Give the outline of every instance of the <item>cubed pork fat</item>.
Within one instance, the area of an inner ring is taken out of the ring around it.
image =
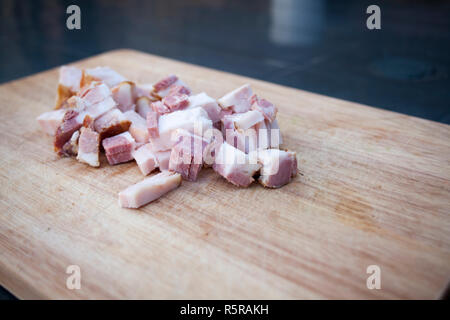
[[[153,151],[150,143],[148,143],[140,147],[132,152],[132,154],[141,172],[145,175],[147,175],[159,166],[158,165],[157,160]]]
[[[260,173],[259,181],[263,186],[271,188],[278,188],[290,182],[297,173],[297,163],[296,154],[293,152],[276,149],[268,149],[258,151],[258,162],[262,165]]]
[[[55,109],[60,109],[67,99],[76,94],[80,89],[82,78],[82,70],[72,66],[62,66],[59,71],[59,82],[57,92],[57,96]]]
[[[80,115],[78,111],[71,109],[65,112],[63,119],[61,123],[58,127],[55,134],[54,139],[54,150],[60,155],[62,155],[61,150],[64,145],[72,136],[74,132],[80,129],[83,123],[84,117],[80,117]]]
[[[171,75],[159,81],[155,84],[153,85],[154,89],[154,94],[159,97],[163,98],[169,95],[170,91],[173,86],[178,86],[185,87],[184,91],[185,90],[187,90],[191,91],[187,85],[181,81],[178,77],[174,75]]]
[[[131,110],[135,110],[136,106],[135,107],[136,98],[137,100],[136,86],[133,82],[129,81],[124,81],[119,84],[111,89],[113,99],[117,104],[118,109],[124,112]]]
[[[72,136],[63,146],[61,152],[64,155],[69,157],[73,156],[77,156],[78,152],[78,142],[80,134],[80,131],[78,130],[74,132]]]
[[[84,69],[83,84],[88,84],[94,81],[103,81],[110,89],[116,86],[120,83],[127,80],[127,79],[114,70],[108,67],[98,67],[90,69]]]
[[[250,110],[251,106],[252,89],[249,84],[246,84],[230,92],[222,97],[223,98],[218,99],[218,102],[221,107],[225,109],[232,109],[236,113],[241,113]]]
[[[146,120],[137,113],[131,110],[124,113],[125,116],[131,123],[129,130],[130,133],[136,141],[136,142],[143,143],[147,143],[149,140],[149,133],[147,127]]]
[[[143,97],[139,97],[136,101],[136,111],[139,115],[145,119],[147,118],[147,116],[148,112],[153,111],[151,105],[153,102],[151,99],[146,96],[141,96]]]
[[[213,169],[230,182],[236,186],[245,187],[249,186],[254,180],[253,176],[260,169],[261,165],[257,162],[257,158],[253,153],[248,155],[227,143],[225,142],[220,147],[215,157],[215,162],[213,165]]]
[[[100,141],[106,138],[117,135],[124,132],[128,130],[131,124],[131,123],[119,109],[113,108],[95,120],[94,124],[94,128],[100,135]]]
[[[43,131],[47,134],[53,136],[55,135],[56,131],[62,122],[65,114],[67,110],[61,109],[56,110],[42,113],[37,119],[38,123]]]
[[[189,109],[177,111],[170,113],[161,115],[158,120],[158,128],[159,138],[149,137],[155,151],[167,150],[171,149],[174,143],[171,139],[172,132],[177,129],[185,129],[196,134],[201,135],[207,130],[212,128],[212,121],[210,120],[206,111],[201,108],[196,108],[192,109]]]
[[[172,140],[176,142],[172,148],[169,164],[169,170],[180,173],[183,179],[191,181],[196,181],[199,172],[203,165],[203,152],[209,143],[210,142],[202,137],[195,135],[184,129],[176,129],[172,135]]]
[[[203,92],[198,94],[190,96],[189,97],[189,103],[188,108],[190,109],[194,108],[199,107],[203,108],[207,113],[209,117],[212,121],[213,123],[217,123],[221,118],[221,109],[216,100],[206,94],[206,93]]]
[[[78,141],[78,149],[77,160],[87,164],[94,167],[100,167],[99,158],[99,145],[100,141],[99,138],[99,134],[93,130],[89,127],[82,127],[80,130],[80,135]]]
[[[270,122],[274,121],[278,110],[277,109],[272,103],[264,99],[260,99],[255,95],[253,95],[251,99],[252,105],[252,110],[255,110],[260,112],[263,114],[264,118]]]
[[[109,165],[113,165],[130,161],[134,159],[132,153],[135,148],[135,141],[129,132],[125,132],[118,135],[104,139],[102,143]]]
[[[176,188],[181,184],[181,175],[177,173],[174,173],[167,171],[157,174],[146,178],[142,181],[127,188],[119,193],[119,205],[124,208],[138,208],[159,198],[163,195]]]

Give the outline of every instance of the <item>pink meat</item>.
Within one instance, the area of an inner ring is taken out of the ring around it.
[[[246,84],[228,93],[218,100],[219,103],[222,108],[225,109],[231,108],[235,113],[241,113],[250,110],[251,106],[252,89],[249,84]]]
[[[132,152],[134,151],[135,146],[135,142],[133,138],[128,131],[123,133],[109,138],[104,139],[102,144],[109,164],[112,165],[129,161],[133,160]]]
[[[162,99],[162,103],[170,110],[170,112],[174,111],[181,110],[187,107],[189,103],[189,99],[188,95],[184,94],[180,94],[182,95],[169,95],[165,97]]]
[[[58,128],[62,122],[65,114],[67,110],[62,109],[58,109],[53,111],[43,113],[36,119],[42,130],[43,131],[48,134],[54,136]]]
[[[252,102],[252,110],[256,110],[262,113],[265,119],[271,122],[275,120],[277,112],[277,108],[270,102],[264,99],[260,99],[255,95],[253,95],[251,100]]]
[[[64,115],[63,119],[56,131],[54,139],[54,148],[57,153],[61,155],[61,150],[65,143],[72,137],[73,133],[81,128],[83,120],[79,116],[79,112],[72,110],[68,110]]]
[[[155,92],[158,92],[168,88],[175,83],[178,79],[178,77],[174,75],[171,75],[161,80],[155,84],[153,85]]]
[[[181,184],[181,174],[165,171],[149,177],[138,183],[127,188],[119,193],[119,206],[126,208],[138,208],[159,198],[163,195],[176,188]]]
[[[169,163],[171,154],[171,150],[159,151],[154,151],[154,149],[152,147],[155,156],[157,160],[158,166],[160,170],[168,170],[169,168]]]
[[[111,89],[113,99],[117,103],[117,107],[123,112],[131,110],[135,110],[135,103],[137,98],[136,87],[134,83],[129,81],[125,81],[120,83],[120,84]]]
[[[256,157],[248,155],[225,142],[220,147],[215,157],[215,162],[213,165],[213,169],[227,180],[236,186],[245,187],[249,186],[254,180],[253,176],[259,170],[261,166],[257,161]]]
[[[82,77],[82,70],[78,68],[71,66],[62,66],[59,71],[59,84],[65,87],[70,89],[71,91],[75,93],[79,91]]]
[[[181,85],[172,85],[169,90],[168,96],[169,95],[188,95],[188,97],[191,93],[191,91],[188,87]]]
[[[157,138],[159,137],[158,124],[158,120],[159,116],[158,113],[154,112],[155,111],[151,111],[147,113],[147,117],[146,122],[150,138]]]
[[[258,152],[258,161],[262,164],[261,173],[259,180],[260,183],[266,187],[273,188],[278,188],[290,182],[297,173],[297,163],[296,154],[293,152],[276,149],[266,149]]]
[[[161,115],[170,112],[170,109],[161,101],[156,101],[151,104],[153,111]]]
[[[80,131],[80,135],[78,141],[78,149],[77,160],[84,163],[91,165],[89,166],[97,167],[100,165],[99,160],[99,134],[88,127],[82,127]]]
[[[148,112],[153,111],[151,105],[153,101],[149,98],[146,96],[141,96],[143,97],[139,97],[136,101],[136,111],[139,115],[145,119],[147,116]]]
[[[144,145],[133,151],[133,156],[139,168],[144,175],[147,175],[157,168],[158,166],[156,158],[154,154],[150,143]]]
[[[84,78],[85,83],[89,83],[92,81],[101,81],[105,83],[110,88],[114,87],[120,83],[127,80],[127,79],[120,74],[114,70],[108,67],[97,67],[90,69],[85,69],[85,73]]]
[[[179,130],[176,130],[173,135],[176,142],[172,149],[169,164],[169,170],[180,173],[184,180],[195,181],[203,165],[203,153],[208,144],[208,141],[183,129]]]
[[[131,110],[124,113],[125,116],[131,123],[129,130],[130,133],[136,141],[137,142],[143,143],[147,143],[149,140],[149,133],[147,128],[146,119],[142,118],[139,114],[134,111]]]

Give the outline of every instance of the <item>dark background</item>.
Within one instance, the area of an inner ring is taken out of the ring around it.
[[[407,0],[372,1],[356,0],[347,1],[329,0],[271,0],[249,1],[202,0],[170,1],[52,1],[0,0],[0,83],[12,80],[109,50],[120,48],[131,48],[167,57],[331,96],[450,124],[450,1],[425,0],[421,1]],[[371,4],[377,4],[381,9],[381,30],[367,30],[366,25],[366,8]],[[67,30],[66,25],[66,9],[72,3],[81,7],[81,30]],[[0,298],[12,297],[0,287]]]

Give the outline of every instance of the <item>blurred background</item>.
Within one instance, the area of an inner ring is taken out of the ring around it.
[[[126,1],[120,0],[83,1],[30,0],[0,0],[0,83],[5,82],[117,48],[131,48],[162,56],[243,75],[309,91],[449,124],[450,120],[450,1],[428,0],[417,1],[413,0],[367,1],[361,0],[335,1],[317,0],[172,0]],[[81,30],[67,30],[66,25],[66,9],[73,3],[81,8]],[[366,26],[367,6],[377,4],[381,10],[381,30],[369,30]],[[0,297],[12,298],[7,291],[0,287]]]

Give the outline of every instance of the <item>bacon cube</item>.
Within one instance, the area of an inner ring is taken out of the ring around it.
[[[147,128],[146,119],[142,118],[139,114],[134,111],[131,110],[124,113],[125,116],[131,123],[129,130],[130,133],[136,141],[136,142],[143,143],[147,143],[149,140],[149,133]]]
[[[80,89],[82,78],[82,70],[72,66],[62,66],[59,70],[59,82],[57,92],[57,99],[55,109],[61,108],[65,101],[69,98],[77,93]]]
[[[133,160],[132,152],[134,151],[135,145],[135,141],[129,132],[125,132],[118,135],[104,139],[102,144],[109,164],[113,165]]]
[[[180,174],[166,171],[146,178],[142,181],[127,188],[119,193],[119,205],[124,208],[138,208],[161,197],[161,196],[178,187],[181,183],[181,178]]]
[[[270,188],[278,188],[290,182],[297,173],[297,163],[296,154],[293,152],[276,149],[268,149],[258,151],[258,160],[262,165],[260,173],[259,182],[264,186]]]
[[[119,111],[125,112],[131,110],[135,110],[135,102],[137,98],[136,86],[133,82],[129,81],[124,81],[119,84],[111,89],[112,96],[114,100],[117,104],[117,107],[121,110]]]
[[[88,164],[94,167],[100,167],[99,158],[99,145],[100,141],[99,138],[99,134],[90,128],[88,127],[82,127],[80,130],[80,135],[78,141],[78,149],[77,160],[84,163]]]
[[[220,105],[223,109],[228,109],[228,108],[232,109],[234,113],[241,113],[250,110],[251,104],[252,90],[249,84],[246,84],[230,92],[222,97],[218,101]]]
[[[94,81],[103,81],[108,87],[112,88],[116,86],[120,83],[127,80],[127,79],[114,70],[108,67],[97,67],[90,69],[85,69],[83,77],[83,84],[88,84]]]
[[[46,134],[54,136],[56,132],[56,131],[62,122],[65,114],[67,110],[61,109],[57,109],[59,110],[55,110],[43,113],[36,119],[41,128]]]
[[[199,107],[203,108],[207,113],[209,118],[211,119],[213,123],[220,121],[222,115],[221,114],[221,109],[216,100],[206,94],[206,93],[203,92],[196,95],[189,96],[189,103],[188,108],[190,109],[194,108]]]
[[[150,143],[148,143],[140,147],[132,152],[132,154],[139,168],[144,175],[147,175],[159,166],[158,165],[157,160],[153,151]]]
[[[95,120],[94,124],[94,128],[100,135],[100,141],[106,138],[117,135],[128,130],[131,124],[131,123],[119,109],[113,108]]]
[[[262,113],[265,119],[271,122],[275,120],[276,116],[278,110],[277,109],[273,104],[268,101],[264,99],[260,99],[255,95],[254,94],[251,100],[252,102],[252,110],[256,110]]]

